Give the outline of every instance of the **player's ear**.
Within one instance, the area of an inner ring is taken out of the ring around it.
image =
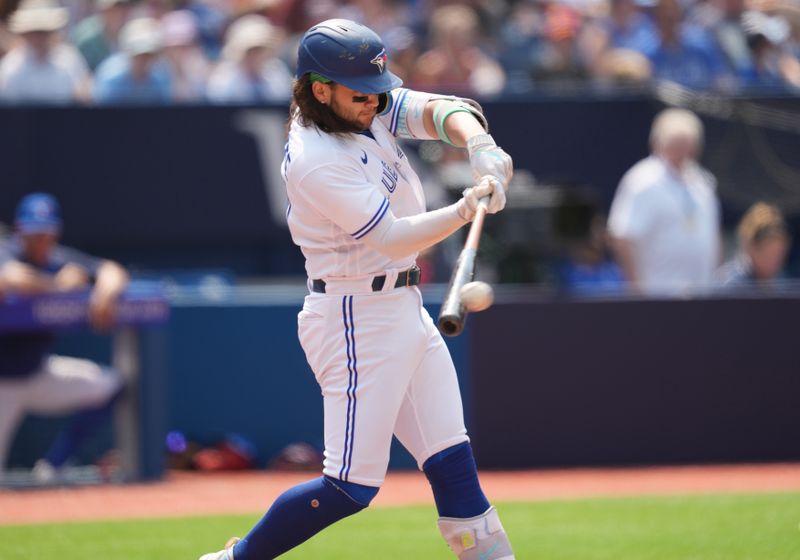
[[[329,105],[332,92],[330,84],[315,81],[311,83],[312,92],[315,98],[321,103],[325,105]]]

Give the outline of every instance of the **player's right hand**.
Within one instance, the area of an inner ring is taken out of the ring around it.
[[[458,210],[461,217],[468,221],[473,221],[480,201],[483,197],[490,196],[487,208],[487,213],[492,214],[499,212],[505,207],[506,201],[506,196],[505,191],[500,182],[496,177],[490,176],[483,176],[476,186],[465,189],[459,204]]]

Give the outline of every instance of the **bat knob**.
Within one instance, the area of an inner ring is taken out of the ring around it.
[[[438,322],[439,329],[445,336],[457,336],[462,332],[464,324],[461,318],[453,316],[440,316]]]

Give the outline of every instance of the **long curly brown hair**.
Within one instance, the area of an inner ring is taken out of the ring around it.
[[[312,92],[312,83],[308,74],[293,81],[293,97],[289,112],[288,128],[296,118],[301,126],[306,127],[314,125],[324,132],[334,134],[343,134],[360,132],[361,128],[357,124],[344,119],[336,114],[331,107],[318,101]],[[332,82],[330,87],[336,87],[336,83]]]

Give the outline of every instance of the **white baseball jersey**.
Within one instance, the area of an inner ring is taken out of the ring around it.
[[[388,269],[405,269],[414,264],[416,253],[394,261],[359,241],[378,224],[388,209],[398,218],[425,212],[425,198],[419,178],[395,139],[395,135],[416,138],[426,138],[424,130],[407,127],[415,120],[406,118],[406,113],[424,105],[431,95],[402,89],[390,92],[391,100],[388,110],[374,120],[370,130],[373,137],[363,134],[336,135],[323,133],[315,127],[302,127],[296,121],[291,125],[282,172],[286,183],[289,202],[287,220],[294,242],[300,246],[306,259],[306,268],[309,278],[321,279],[381,274]]]
[[[398,218],[425,212],[425,201],[419,179],[395,141],[395,137],[428,138],[422,125],[422,110],[431,95],[402,89],[391,91],[389,109],[373,121],[369,134],[333,135],[292,123],[282,170],[290,202],[287,219],[293,239],[303,250],[309,278],[326,280],[326,293],[309,293],[298,316],[298,337],[323,393],[325,434],[324,473],[331,477],[364,485],[381,486],[385,476],[393,433],[410,452],[421,466],[432,455],[467,440],[456,372],[444,341],[422,304],[421,294],[416,287],[393,288],[397,272],[414,264],[416,253],[392,259],[367,246],[362,240],[390,210]],[[386,273],[383,291],[372,292],[370,278]]]
[[[680,294],[699,291],[710,286],[713,273],[719,263],[720,242],[719,238],[720,214],[713,176],[698,166],[690,164],[681,176],[659,157],[651,156],[637,163],[624,177],[616,193],[609,217],[609,230],[615,236],[632,242],[634,264],[641,288],[645,294],[661,295]]]

